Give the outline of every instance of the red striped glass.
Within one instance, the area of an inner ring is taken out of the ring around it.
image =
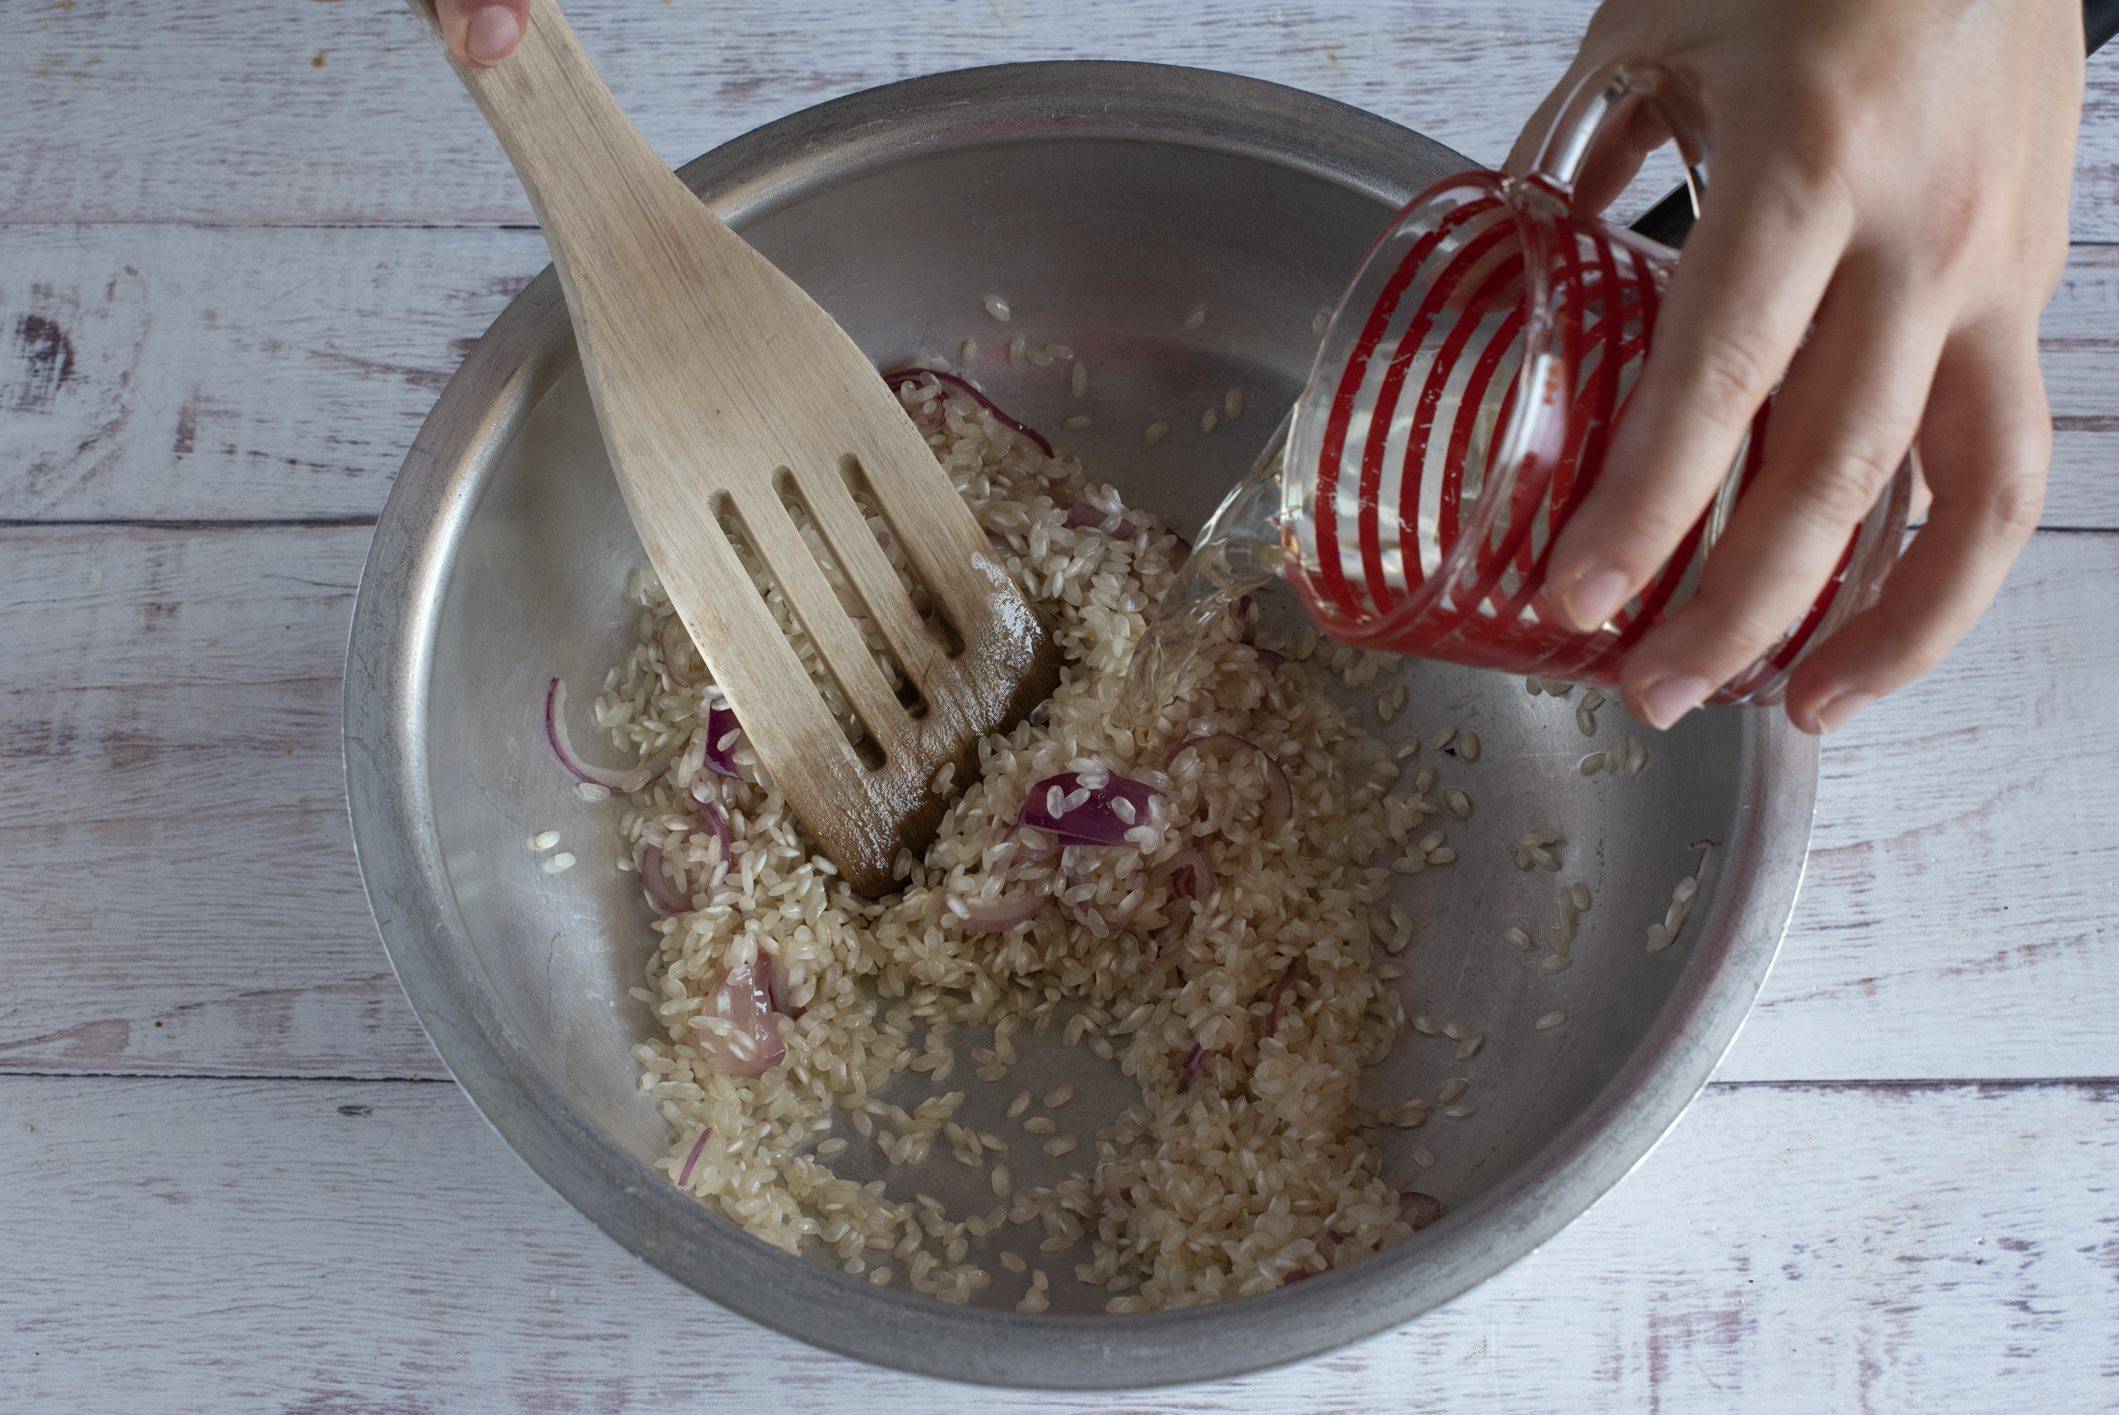
[[[1696,152],[1661,69],[1633,66],[1591,78],[1567,105],[1532,174],[1519,180],[1477,170],[1442,181],[1406,206],[1371,251],[1328,327],[1309,384],[1289,420],[1282,454],[1279,525],[1285,572],[1324,629],[1345,641],[1439,659],[1582,682],[1615,683],[1631,645],[1694,592],[1705,560],[1757,472],[1771,431],[1772,404],[1759,412],[1718,493],[1661,572],[1605,624],[1587,634],[1571,628],[1546,600],[1545,570],[1554,540],[1607,467],[1604,452],[1641,369],[1675,254],[1652,241],[1571,210],[1571,179],[1604,119],[1630,101],[1655,102],[1687,152]],[[1773,701],[1802,654],[1872,600],[1902,541],[1911,479],[1909,462],[1851,537],[1830,582],[1769,651],[1715,695],[1719,702]]]

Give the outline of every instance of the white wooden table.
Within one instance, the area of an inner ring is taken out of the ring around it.
[[[1033,1402],[873,1371],[768,1334],[697,1299],[611,1245],[515,1161],[449,1082],[392,980],[360,895],[342,805],[336,698],[348,616],[370,525],[413,430],[470,341],[546,259],[518,189],[457,87],[399,5],[301,0],[14,0],[0,58],[0,1407],[11,1409],[1027,1409]],[[1329,1359],[1217,1387],[1040,1408],[1973,1409],[2086,1409],[2119,1403],[2119,436],[2119,60],[2093,65],[2068,279],[2045,324],[2059,448],[2047,517],[1991,617],[1942,672],[1829,744],[1810,880],[1778,970],[1719,1080],[1641,1171],[1545,1249],[1442,1312]],[[576,21],[623,101],[673,163],[797,106],[912,73],[1010,58],[1125,56],[1231,68],[1326,92],[1493,159],[1570,53],[1585,4],[1417,0],[869,4],[869,0],[576,0]]]

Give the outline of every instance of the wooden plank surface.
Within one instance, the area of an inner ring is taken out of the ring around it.
[[[0,57],[0,222],[177,221],[211,224],[472,224],[529,221],[525,201],[455,83],[401,5],[222,0],[208,6],[179,0],[24,0]],[[619,99],[664,157],[675,164],[760,123],[836,95],[931,71],[1027,59],[1124,58],[1230,69],[1324,93],[1403,122],[1484,161],[1499,161],[1534,104],[1565,70],[1591,6],[1583,0],[1519,0],[1500,8],[1447,0],[1329,0],[1261,5],[1242,0],[980,0],[922,7],[830,0],[794,7],[743,0],[672,0],[660,5],[581,0],[572,16]],[[2119,63],[2093,64],[2072,221],[2079,239],[2119,239]]]
[[[0,799],[0,891],[22,919],[0,1008],[0,1070],[431,1077],[441,1072],[390,977],[359,892],[341,801],[336,680],[365,528],[50,528],[0,529],[0,643],[0,744],[10,788]],[[1994,614],[1926,686],[1871,713],[1828,749],[1811,874],[1782,960],[1724,1075],[1742,1079],[2119,1075],[2119,798],[2119,670],[2109,633],[2119,616],[2119,535],[2043,533],[2035,539]]]
[[[48,531],[0,531],[1,582],[0,751],[11,787],[0,798],[0,895],[11,902],[11,987],[0,992],[0,1066],[40,1068],[429,1076],[442,1074],[380,951],[352,857],[338,757],[340,673],[367,529],[155,531],[77,527]]]
[[[414,430],[467,347],[546,256],[498,149],[400,4],[23,0],[0,49],[0,654],[0,1275],[0,1407],[30,1409],[1376,1410],[2108,1409],[2119,1386],[2119,922],[2119,534],[2119,506],[2119,247],[2119,125],[2119,61],[2093,64],[2075,190],[2073,260],[2043,331],[2058,434],[2046,525],[1976,637],[1925,688],[1876,710],[1828,748],[1810,876],[1781,964],[1716,1084],[1640,1171],[1542,1251],[1448,1309],[1355,1349],[1239,1383],[1150,1395],[1034,1401],[879,1373],[772,1336],[689,1295],[619,1251],[525,1171],[443,1077],[375,942],[348,844],[338,757],[338,673],[366,531]],[[573,18],[627,106],[671,163],[819,99],[935,69],[1024,58],[1137,57],[1248,72],[1359,103],[1490,161],[1570,55],[1589,0],[1338,0],[1258,6],[1227,0],[976,0],[950,5],[573,0]]]
[[[408,443],[468,346],[548,258],[536,231],[355,229],[273,230],[120,225],[67,230],[0,226],[0,409],[0,520],[362,518],[378,512]],[[2113,390],[2119,362],[2119,247],[2077,247],[2044,327],[2044,364],[2057,421],[2055,462],[2046,525],[2119,528],[2119,404]]]
[[[374,517],[418,425],[474,339],[548,258],[535,231],[276,230],[116,225],[57,231],[41,227],[0,228],[0,463],[0,519],[217,519]]]
[[[15,1408],[133,1409],[592,1410],[989,1411],[1154,1409],[1263,1412],[1406,1410],[2089,1410],[2119,1376],[2119,1334],[2083,1322],[2119,1300],[2119,1085],[1938,1088],[1714,1087],[1642,1170],[1533,1256],[1425,1320],[1326,1358],[1234,1382],[1147,1395],[1036,1398],[946,1385],[863,1368],[749,1325],[636,1262],[536,1181],[450,1087],[432,1085],[0,1078],[0,1190],[39,1222],[0,1224],[0,1357]]]

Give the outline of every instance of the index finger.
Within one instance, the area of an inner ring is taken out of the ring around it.
[[[1554,550],[1547,579],[1558,605],[1581,629],[1595,628],[1623,606],[1667,561],[1726,477],[1753,416],[1786,368],[1825,292],[1849,237],[1852,215],[1845,201],[1819,200],[1792,165],[1777,157],[1721,176],[1670,280],[1652,335],[1652,349],[1605,455],[1603,472],[1573,513]]]

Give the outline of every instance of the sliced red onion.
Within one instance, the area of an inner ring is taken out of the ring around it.
[[[1008,932],[1030,921],[1053,902],[1050,893],[1034,891],[1027,895],[1012,899],[1005,898],[984,904],[964,906],[965,912],[959,915],[955,909],[946,910],[948,918],[957,920],[969,933],[993,933]]]
[[[1178,897],[1194,900],[1203,900],[1212,895],[1216,882],[1210,861],[1205,852],[1195,845],[1190,848],[1189,868],[1180,870],[1173,878],[1173,887]]]
[[[1021,853],[1024,858],[1034,861],[1047,860],[1060,853],[1064,846],[1048,832],[1032,828],[1026,836],[1019,822],[1017,833]]]
[[[1315,1244],[1319,1266],[1306,1268],[1290,1273],[1283,1278],[1281,1286],[1285,1286],[1330,1272],[1337,1262],[1344,1239],[1335,1230],[1327,1228],[1320,1235]]]
[[[1214,733],[1188,739],[1177,744],[1165,756],[1162,767],[1166,771],[1186,751],[1198,751],[1203,757],[1224,758],[1241,750],[1256,752],[1265,761],[1268,796],[1263,821],[1269,830],[1293,816],[1292,790],[1286,772],[1276,758],[1248,739],[1233,733]]]
[[[882,378],[895,388],[917,378],[929,378],[945,388],[945,393],[952,391],[962,393],[1004,425],[1033,443],[1049,458],[1054,456],[1054,449],[1048,440],[1033,428],[1010,415],[967,379],[948,371],[926,368],[907,367],[883,373]]]
[[[1118,519],[1115,524],[1107,524],[1111,517],[1085,500],[1078,500],[1070,508],[1065,524],[1072,529],[1093,528],[1102,530],[1117,539],[1129,540],[1137,533],[1137,526],[1129,519]]]
[[[1425,1227],[1441,1217],[1444,1211],[1441,1201],[1432,1195],[1414,1191],[1404,1191],[1400,1196],[1401,1212],[1406,1222],[1415,1230]]]
[[[1189,1091],[1197,1076],[1198,1072],[1209,1054],[1196,1042],[1184,1063],[1178,1089],[1179,1095]]]
[[[715,803],[700,796],[695,785],[694,792],[694,815],[719,841],[721,862],[727,864],[732,862],[733,847],[732,834],[725,815]]]
[[[1168,882],[1177,898],[1201,900],[1210,896],[1217,882],[1208,853],[1195,841],[1187,841],[1179,850],[1151,870],[1149,877],[1150,889]]]
[[[1126,832],[1146,821],[1148,803],[1162,793],[1147,784],[1112,773],[1101,787],[1092,788],[1083,804],[1056,815],[1050,808],[1050,795],[1055,790],[1065,796],[1082,787],[1078,773],[1067,772],[1036,782],[1019,813],[1018,824],[1053,832],[1062,845],[1115,845],[1125,843]],[[1120,799],[1130,803],[1131,823],[1121,818],[1114,806]]]
[[[748,960],[730,969],[710,998],[707,1015],[727,1021],[750,1044],[740,1047],[711,1032],[695,1032],[695,1044],[711,1069],[730,1076],[760,1077],[779,1065],[786,1055],[771,999],[753,962]]]
[[[1291,962],[1276,981],[1268,995],[1269,1007],[1264,1028],[1264,1036],[1270,1038],[1276,1036],[1282,996],[1292,982],[1297,966]]]
[[[643,788],[661,774],[674,754],[674,749],[667,748],[628,770],[591,767],[580,760],[571,746],[564,717],[566,690],[563,680],[554,678],[549,681],[545,707],[545,728],[548,744],[563,768],[579,781],[598,785],[618,794],[630,794]]]
[[[674,915],[690,912],[692,905],[668,875],[663,852],[657,846],[649,846],[643,853],[641,872],[644,887],[652,903],[665,914]]]
[[[706,732],[706,742],[703,763],[709,770],[733,779],[742,779],[734,758],[734,751],[741,738],[741,726],[732,709],[722,705],[716,705],[709,710]]]
[[[682,666],[682,651],[689,646],[688,634],[676,613],[671,613],[663,622],[658,632],[658,640],[665,670],[672,681],[680,686],[693,686],[699,681],[689,670],[688,666]]]
[[[1286,655],[1273,649],[1252,645],[1254,653],[1261,663],[1269,667],[1278,667],[1286,662]]]
[[[772,956],[761,952],[757,956],[754,969],[755,973],[762,981],[771,1010],[792,1019],[799,1019],[807,1009],[791,1005],[788,1001],[780,979],[780,973]]]
[[[708,1140],[712,1133],[711,1126],[702,1130],[679,1170],[676,1181],[679,1187],[688,1187],[693,1173]]]

